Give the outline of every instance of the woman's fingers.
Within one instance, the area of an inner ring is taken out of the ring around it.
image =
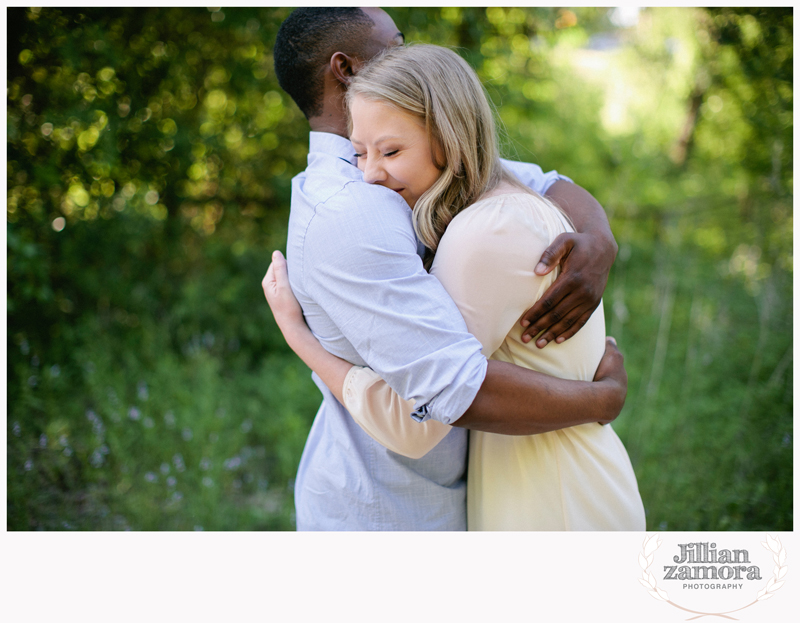
[[[262,282],[262,287],[268,302],[272,305],[272,299],[280,295],[283,290],[289,287],[287,266],[285,258],[280,251],[274,251],[272,255],[272,261]]]
[[[262,281],[262,287],[266,298],[275,318],[282,330],[295,324],[304,324],[302,309],[293,292],[288,277],[287,262],[280,251],[273,251],[272,260]]]
[[[266,298],[269,303],[270,296],[274,293],[275,289],[274,263],[271,262],[265,275],[262,281],[262,288],[264,292]]]
[[[280,251],[277,250],[272,253],[272,265],[276,268],[274,268],[276,280],[279,284],[285,284],[288,280],[288,275],[286,261],[284,257]]]

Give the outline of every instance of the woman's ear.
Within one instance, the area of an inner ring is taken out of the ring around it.
[[[331,56],[330,63],[330,67],[333,74],[339,82],[347,87],[355,74],[362,64],[358,59],[351,57],[341,52],[336,52]]]

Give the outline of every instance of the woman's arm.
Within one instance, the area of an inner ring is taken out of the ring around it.
[[[383,446],[394,452],[413,459],[418,459],[424,456],[438,444],[450,431],[451,427],[435,420],[430,420],[420,423],[411,418],[415,404],[413,400],[404,400],[375,372],[369,368],[354,366],[344,382],[344,405],[353,418],[366,433]]]
[[[274,251],[272,261],[262,282],[262,288],[278,325],[290,347],[321,379],[364,431],[376,441],[393,452],[415,459],[421,458],[441,441],[452,428],[439,422],[431,420],[421,424],[409,417],[414,408],[414,402],[402,400],[372,369],[356,366],[331,354],[323,348],[305,323],[301,308],[290,287],[285,260],[280,251]]]
[[[278,325],[288,344],[304,363],[318,375],[340,403],[344,403],[342,391],[345,379],[353,366],[348,362],[333,355],[324,349],[305,323],[301,307],[293,293],[289,283],[285,259],[279,251],[274,251],[272,261],[262,282],[262,288]]]

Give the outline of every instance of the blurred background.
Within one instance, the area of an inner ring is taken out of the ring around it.
[[[308,123],[275,81],[271,52],[278,26],[292,9],[105,9],[8,8],[7,193],[8,529],[13,530],[293,530],[293,482],[302,449],[320,399],[308,370],[285,345],[260,290],[271,252],[285,247],[291,178],[305,168]],[[793,9],[451,8],[387,9],[408,40],[453,46],[478,70],[504,124],[504,155],[563,172],[594,194],[607,210],[620,250],[604,297],[607,327],[625,353],[630,387],[626,407],[614,426],[627,447],[639,481],[650,530],[792,530]]]

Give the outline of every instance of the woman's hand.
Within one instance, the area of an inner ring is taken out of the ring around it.
[[[307,326],[304,319],[302,309],[293,292],[289,283],[286,261],[280,251],[273,251],[272,261],[262,282],[263,291],[277,323],[287,342],[291,347],[296,336],[310,331]]]
[[[273,251],[272,261],[262,282],[263,291],[277,323],[287,343],[292,349],[322,380],[340,403],[344,403],[342,390],[344,382],[353,365],[327,352],[305,323],[302,309],[293,292],[289,283],[286,260],[279,251]]]

